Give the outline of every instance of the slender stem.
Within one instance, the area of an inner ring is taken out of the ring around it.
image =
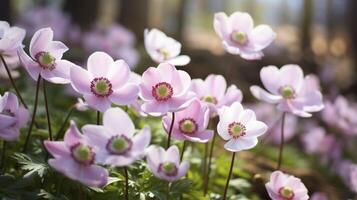
[[[101,115],[100,111],[97,111],[97,123],[96,121],[97,125],[100,125],[100,115]]]
[[[59,130],[56,135],[55,140],[56,141],[60,139],[62,135],[62,133],[63,133],[67,123],[75,108],[73,106],[68,113],[63,123],[62,124],[61,128]]]
[[[283,154],[284,142],[284,129],[285,119],[286,113],[284,112],[282,116],[281,131],[281,139],[279,151],[279,156],[278,161],[277,170],[279,170],[281,166]]]
[[[167,146],[168,149],[170,147],[171,137],[172,132],[174,124],[175,118],[175,114],[176,113],[172,112],[172,119],[168,135]]]
[[[223,200],[226,200],[227,192],[231,176],[233,168],[235,157],[236,152],[233,152],[232,157],[231,164],[228,177],[227,178],[226,184],[223,197]]]
[[[38,96],[40,85],[41,79],[41,75],[39,75],[37,82],[36,89],[35,100],[34,104],[34,108],[32,116],[32,118],[28,131],[24,145],[23,149],[23,153],[25,153],[27,149],[27,148],[30,138],[32,131],[32,130],[35,120],[37,109],[38,100]]]
[[[3,174],[5,170],[5,161],[6,153],[7,143],[4,139],[3,141],[2,152],[1,159],[0,170],[0,174]]]
[[[11,83],[18,97],[25,108],[28,109],[28,107],[26,103],[24,101],[18,89],[12,76],[7,64],[6,63],[6,62],[3,56],[0,53],[0,57],[5,68]]]
[[[166,200],[169,200],[170,198],[170,192],[171,186],[171,182],[168,182],[167,189],[167,195]]]
[[[213,152],[216,136],[218,134],[214,133],[213,140],[212,138],[210,149],[208,161],[207,171],[204,182],[204,195],[206,195],[208,190],[209,179],[210,177],[211,167]]]
[[[182,149],[180,157],[180,161],[182,161],[183,160],[184,152],[186,148],[187,145],[186,141],[184,141],[182,147]]]
[[[202,174],[203,172],[203,176],[202,176],[205,181],[207,174],[207,172],[206,174],[207,170],[207,163],[208,151],[208,147],[209,149],[208,143],[205,143],[204,155],[202,163],[203,167]],[[205,187],[205,185],[202,186]]]
[[[47,122],[49,134],[49,138],[52,142],[53,139],[52,132],[51,124],[50,115],[48,104],[48,102],[46,88],[46,80],[44,80],[42,81],[43,87],[43,92],[45,104],[45,108],[46,112]]]
[[[129,198],[129,187],[128,178],[129,180],[128,176],[128,172],[127,167],[124,167],[125,179],[125,200],[128,200]]]

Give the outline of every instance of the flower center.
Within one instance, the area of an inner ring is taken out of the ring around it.
[[[241,45],[245,45],[248,41],[248,39],[246,33],[241,31],[233,31],[231,35],[231,39],[235,42]]]
[[[49,52],[39,52],[35,57],[35,58],[39,64],[43,69],[47,69],[51,71],[56,68],[55,67],[56,63],[55,64],[56,58],[52,56]]]
[[[283,198],[287,200],[291,200],[294,196],[294,192],[291,187],[285,186],[283,188],[282,186],[279,190],[279,195]]]
[[[2,114],[13,117],[15,117],[15,114],[9,109],[5,109],[0,113]]]
[[[165,82],[161,82],[152,87],[152,96],[158,101],[165,101],[171,98],[173,94],[173,89],[171,85],[169,83]]]
[[[228,131],[231,137],[235,139],[239,138],[240,137],[245,135],[246,127],[242,124],[238,122],[234,122],[230,124],[229,123],[228,130]]]
[[[75,145],[71,148],[71,154],[74,159],[78,162],[82,164],[87,165],[92,164],[94,161],[95,154],[90,146],[83,144],[79,143]]]
[[[168,59],[170,55],[169,51],[165,48],[161,48],[157,50],[164,58],[164,60],[167,60]]]
[[[132,142],[130,139],[123,135],[119,135],[121,136],[115,136],[110,139],[107,144],[106,147],[109,152],[113,154],[120,155],[127,153],[131,148],[132,146]]]
[[[187,134],[193,134],[197,131],[198,127],[198,126],[194,119],[190,118],[185,118],[181,120],[180,119],[179,125],[179,129],[182,133]]]
[[[282,98],[289,99],[294,98],[295,96],[295,92],[294,88],[293,88],[290,86],[284,86],[279,89],[280,94],[284,97]]]
[[[202,99],[203,101],[208,103],[217,104],[217,100],[214,96],[208,95],[204,96]]]
[[[171,162],[164,162],[159,165],[159,167],[158,171],[161,172],[161,171],[166,174],[164,175],[171,176],[176,176],[178,172],[177,165],[176,167],[175,163]]]
[[[102,77],[98,77],[100,78],[94,78],[91,82],[91,90],[93,94],[94,94],[98,97],[107,97],[111,95],[113,93],[112,86],[111,82],[106,78]]]

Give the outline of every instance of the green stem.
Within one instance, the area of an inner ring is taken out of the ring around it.
[[[226,200],[227,194],[227,192],[231,176],[233,168],[235,157],[236,152],[233,152],[231,163],[229,173],[227,178],[226,185],[224,191],[223,200]]]
[[[48,102],[46,88],[46,80],[44,80],[42,81],[43,85],[43,92],[45,104],[45,108],[46,112],[47,122],[49,134],[49,138],[52,142],[53,139],[52,132],[51,124],[50,115],[48,104]]]
[[[277,170],[279,170],[281,166],[283,154],[284,142],[285,138],[284,140],[284,129],[285,119],[286,113],[284,112],[282,116],[281,131],[281,139],[279,151],[279,156],[278,161]]]
[[[31,135],[33,127],[35,120],[37,110],[38,100],[38,96],[40,85],[41,79],[41,75],[39,75],[37,82],[35,98],[33,114],[32,113],[32,118],[28,131],[24,145],[23,149],[23,153],[26,153],[28,145]]]
[[[100,118],[101,114],[100,111],[97,111],[97,123],[96,121],[97,125],[100,125]]]
[[[167,146],[168,149],[170,147],[171,139],[172,132],[174,124],[175,118],[175,114],[176,113],[172,112],[172,119],[168,135]]]
[[[5,163],[6,153],[7,143],[4,139],[3,141],[2,154],[1,158],[0,173],[1,174],[3,174],[5,171]]]
[[[57,141],[61,138],[62,134],[63,133],[67,123],[75,108],[73,106],[68,113],[64,121],[61,126],[61,127],[57,133],[55,139],[55,141]]]
[[[125,179],[125,200],[129,200],[129,185],[128,181],[129,179],[128,175],[128,171],[127,167],[124,167]]]

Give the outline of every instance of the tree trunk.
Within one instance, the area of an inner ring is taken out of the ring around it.
[[[81,26],[81,28],[86,29],[92,28],[91,27],[91,25],[96,21],[99,2],[98,0],[87,0],[84,2],[81,0],[67,0],[64,7],[65,11],[69,12],[71,16],[73,21]]]

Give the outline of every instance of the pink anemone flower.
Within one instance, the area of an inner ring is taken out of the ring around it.
[[[33,36],[31,40],[29,49],[30,53],[30,57],[26,53],[21,46],[18,50],[18,54],[21,62],[26,70],[30,75],[33,79],[37,81],[40,74],[43,79],[56,84],[66,84],[70,83],[69,77],[70,69],[74,64],[66,60],[61,59],[63,55],[68,49],[66,45],[59,41],[53,41],[53,32],[51,28],[44,28],[37,31]]]
[[[120,105],[128,105],[135,101],[138,95],[139,89],[137,85],[128,82],[130,73],[131,73],[129,66],[122,60],[115,61],[107,54],[103,52],[96,52],[89,56],[87,63],[88,71],[78,66],[71,67],[70,77],[72,86],[75,90],[83,95],[86,104],[87,104],[92,108],[101,112],[105,112],[111,105],[113,103]]]
[[[324,108],[322,95],[317,85],[314,77],[309,75],[305,77],[301,68],[297,65],[285,65],[279,69],[274,66],[268,66],[263,68],[260,72],[260,78],[268,92],[257,86],[251,86],[250,90],[257,99],[274,104],[278,104],[278,109],[286,112],[290,112],[301,117],[310,117],[313,115],[309,112],[318,112]]]
[[[0,138],[5,140],[8,141],[12,141],[18,139],[20,134],[20,130],[19,129],[23,127],[27,123],[29,118],[29,114],[28,110],[21,106],[19,106],[18,99],[16,95],[10,92],[6,92],[2,97],[0,94]]]
[[[229,18],[224,12],[220,12],[215,14],[214,19],[214,29],[221,39],[224,47],[226,51],[232,54],[239,54],[243,58],[249,60],[261,59],[263,56],[262,50],[268,46],[273,42],[276,37],[276,33],[267,25],[260,25],[256,27],[253,27],[253,20],[248,13],[240,12],[234,12]]]
[[[45,141],[44,144],[46,148],[49,152],[54,158],[48,161],[49,165],[56,170],[62,173],[69,178],[80,182],[88,186],[97,187],[101,187],[107,184],[108,178],[108,173],[106,169],[102,167],[95,165],[94,162],[96,154],[93,150],[92,146],[88,144],[86,137],[81,134],[78,129],[75,123],[71,120],[71,126],[67,131],[64,137],[64,141]]]
[[[110,108],[103,114],[103,126],[93,125],[87,125],[82,128],[84,135],[88,137],[88,140],[96,153],[96,162],[107,165],[120,167],[129,165],[144,156],[144,152],[150,143],[151,137],[150,128],[146,126],[136,134],[134,136],[135,130],[134,125],[128,114],[119,108]]]
[[[180,163],[180,155],[179,150],[177,146],[173,145],[166,151],[161,147],[157,146],[152,146],[148,148],[147,155],[147,161],[149,169],[154,175],[155,177],[172,182],[178,180],[186,174],[189,168],[189,164],[187,160]]]
[[[140,85],[140,97],[144,102],[141,107],[144,112],[149,114],[153,116],[160,116],[164,115],[168,112],[175,112],[181,110],[185,108],[189,105],[191,100],[193,99],[194,95],[189,89],[191,83],[191,79],[188,73],[182,70],[178,70],[172,65],[168,63],[161,63],[157,68],[151,67],[149,68],[143,73],[142,78]]]
[[[204,143],[209,141],[213,136],[214,132],[211,130],[207,130],[209,119],[209,111],[207,105],[202,104],[197,98],[185,109],[176,113],[175,114],[175,121],[173,127],[172,133],[172,137],[179,140],[186,140],[194,142],[199,142]],[[164,128],[168,132],[171,125],[172,117],[171,115],[166,115],[162,120]]]
[[[270,181],[265,185],[268,193],[271,199],[274,200],[308,200],[309,198],[307,189],[300,179],[295,177],[291,175],[285,174],[280,171],[274,171],[271,175],[270,177]]]

